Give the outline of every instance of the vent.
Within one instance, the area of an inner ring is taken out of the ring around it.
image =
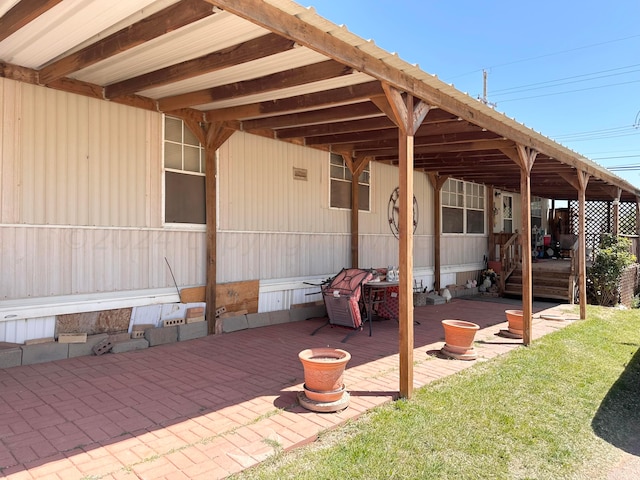
[[[298,180],[307,181],[308,179],[308,170],[306,169],[293,167],[293,178],[294,180]]]

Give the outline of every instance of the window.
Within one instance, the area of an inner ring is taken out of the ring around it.
[[[352,175],[345,163],[341,155],[332,153],[330,156],[330,207],[335,208],[351,209],[351,187]],[[359,210],[364,211],[370,211],[370,169],[368,164],[358,178],[359,190]]]
[[[542,209],[543,201],[541,197],[532,196],[531,205],[531,227],[537,227],[539,230],[542,226]]]
[[[184,123],[181,119],[165,116],[164,129],[164,164],[165,186],[165,223],[174,223],[206,224],[205,169],[204,150],[197,138]]]
[[[513,233],[513,196],[504,194],[502,197],[503,209],[503,231],[506,233]]]
[[[482,234],[485,232],[485,216],[484,211],[485,199],[484,194],[485,190],[483,185],[474,184],[452,179],[447,179],[441,190],[442,202],[442,233],[459,233]]]

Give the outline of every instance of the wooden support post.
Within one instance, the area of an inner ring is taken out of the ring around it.
[[[434,210],[433,214],[434,222],[433,226],[434,230],[434,291],[439,292],[441,285],[441,217],[441,188],[449,177],[450,176],[441,176],[436,173],[429,173],[428,176],[430,182],[434,190]]]
[[[399,316],[400,396],[404,398],[411,398],[413,391],[413,353],[414,343],[413,320],[413,202],[414,136],[416,131],[429,111],[429,106],[419,101],[414,107],[414,98],[410,95],[404,95],[396,89],[383,83],[383,88],[392,113],[399,130],[399,251],[399,267],[400,271],[399,288]]]
[[[537,155],[537,152],[521,145],[517,145],[520,167],[521,179],[520,183],[521,205],[522,229],[521,237],[522,257],[522,298],[523,320],[523,345],[530,345],[532,333],[532,258],[531,235],[531,203],[530,180],[530,173]]]
[[[485,203],[486,213],[485,215],[488,232],[488,260],[495,260],[495,238],[493,234],[494,217],[493,213],[494,201],[494,187],[489,185],[485,187],[485,192],[486,196]]]
[[[217,267],[217,206],[216,202],[217,192],[217,173],[216,150],[235,132],[219,123],[207,123],[203,128],[205,132],[205,181],[206,203],[206,286],[205,294],[206,308],[206,318],[208,326],[208,334],[216,334],[216,319],[215,315],[216,309]]]
[[[580,311],[580,319],[586,319],[586,305],[587,301],[586,296],[586,192],[589,176],[587,172],[577,171],[578,185],[579,217],[579,232],[578,236],[579,254],[579,269],[578,280]]]
[[[351,240],[350,244],[351,258],[351,264],[352,268],[359,268],[359,177],[370,160],[370,157],[365,157],[354,159],[349,154],[341,154],[352,176],[351,185],[351,218],[350,222],[351,230]]]
[[[356,175],[352,175],[351,188],[352,199],[351,208],[351,264],[352,268],[359,268],[359,187],[358,178]]]
[[[613,206],[612,213],[612,227],[611,232],[613,236],[619,236],[619,219],[620,211],[619,206],[620,200],[622,193],[622,188],[616,188],[616,194],[612,202]]]

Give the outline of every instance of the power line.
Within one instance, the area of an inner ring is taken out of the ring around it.
[[[493,94],[504,95],[519,93],[527,91],[536,90],[570,84],[588,81],[633,73],[640,71],[639,69],[605,75],[598,75],[639,66],[640,64],[637,64],[633,65],[595,72],[578,75],[552,80],[525,85],[495,90],[494,89]],[[582,78],[584,77],[593,77],[591,78]]]
[[[609,44],[628,40],[640,37],[640,34],[639,34],[629,36],[620,38],[587,45],[573,48],[571,49],[559,51],[513,61],[500,64],[475,70],[449,78],[449,80],[453,80],[457,78],[477,73],[483,70],[489,70],[511,65],[549,57],[591,48]]]
[[[532,99],[550,96],[564,95],[570,93],[574,93],[593,90],[598,89],[624,85],[640,82],[640,80],[632,80],[632,81],[609,84],[579,89],[544,94],[518,98],[512,99],[501,100],[500,104],[508,102],[524,100]]]

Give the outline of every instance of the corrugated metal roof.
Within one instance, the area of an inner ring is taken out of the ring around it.
[[[327,117],[305,117],[304,122],[334,123],[333,136],[320,133],[330,130],[319,128],[305,135],[320,135],[326,143],[314,142],[319,148],[332,149],[338,144],[350,149],[354,156],[363,151],[381,161],[394,163],[394,150],[388,140],[393,133],[385,114],[371,104],[382,105],[377,100],[364,107],[368,99],[365,92],[380,96],[383,90],[359,85],[373,81],[386,82],[438,108],[439,113],[430,113],[425,121],[439,127],[423,125],[416,135],[416,149],[415,164],[419,168],[482,183],[493,181],[498,188],[518,190],[520,169],[496,146],[495,139],[502,137],[540,151],[532,173],[533,194],[547,195],[564,190],[575,190],[551,168],[557,165],[566,175],[575,175],[576,166],[589,172],[596,180],[589,182],[589,193],[595,197],[610,197],[613,185],[622,187],[629,199],[640,194],[637,189],[593,162],[489,107],[393,54],[318,15],[313,8],[306,8],[289,0],[242,1],[208,0],[208,4],[226,6],[227,12],[210,6],[212,14],[202,19],[203,4],[195,0],[180,0],[181,13],[195,12],[188,25],[172,27],[165,33],[143,43],[127,45],[128,37],[122,34],[122,47],[92,64],[84,64],[82,59],[74,60],[75,71],[64,71],[63,75],[77,82],[48,82],[56,87],[100,97],[101,88],[192,59],[233,47],[242,48],[247,41],[260,38],[271,31],[305,45],[257,59],[247,59],[214,71],[202,72],[193,67],[191,78],[176,79],[167,84],[139,83],[134,93],[151,100],[224,86],[227,92],[226,97],[209,101],[200,97],[187,106],[192,109],[207,110],[245,106],[233,124],[233,129],[250,119],[262,118],[264,127],[253,133],[277,136],[277,127],[269,134],[269,118],[293,111],[300,114],[325,109]],[[22,81],[38,82],[38,70],[83,48],[91,46],[129,26],[144,30],[151,15],[169,15],[161,11],[179,0],[115,0],[108,2],[93,0],[63,0],[6,38],[0,33],[0,61],[7,65],[0,72]],[[347,74],[341,70],[328,80],[318,73],[296,82],[297,68],[311,65],[332,59],[363,73]],[[380,127],[369,121],[364,131],[354,133],[341,110],[332,121],[332,107],[353,104],[354,118],[380,117]],[[486,164],[490,161],[499,166],[501,177],[485,178]],[[18,2],[14,0],[0,0],[0,14],[8,15]],[[273,75],[281,72],[292,77],[281,83],[274,83]],[[495,141],[485,152],[471,143]],[[475,150],[456,150],[461,141],[467,141]],[[291,127],[302,124],[299,116],[290,116]],[[154,108],[155,102],[139,103],[131,100],[132,104]],[[102,45],[90,55],[99,55],[107,46]],[[253,88],[243,90],[246,81],[254,81]],[[254,90],[261,81],[265,84],[262,93]],[[310,94],[327,91],[325,99]],[[293,140],[299,143],[310,140],[304,136]],[[341,86],[350,90],[334,91]],[[287,121],[280,119],[278,128]],[[481,169],[479,159],[486,163]],[[172,19],[165,17],[168,26]]]

